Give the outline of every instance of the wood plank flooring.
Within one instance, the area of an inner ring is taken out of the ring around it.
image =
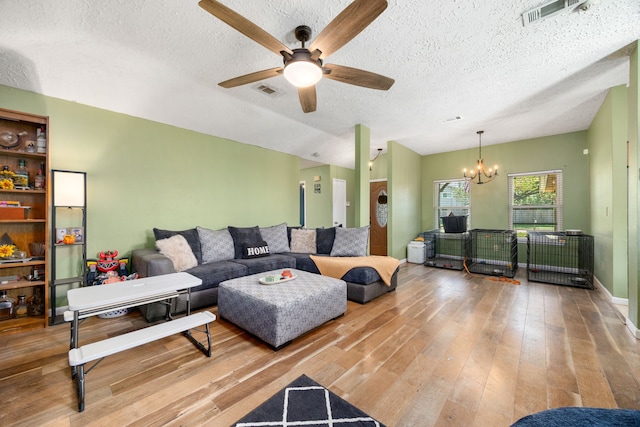
[[[519,285],[488,280],[485,276],[408,264],[401,266],[398,290],[364,305],[349,302],[346,315],[326,324],[277,352],[222,319],[212,323],[213,356],[207,359],[180,334],[109,357],[87,375],[85,412],[77,413],[77,401],[68,363],[68,324],[30,333],[0,337],[0,425],[49,426],[200,425],[229,426],[302,373],[319,382],[388,426],[508,426],[522,416],[545,409],[563,406],[585,406],[640,409],[640,348],[602,292],[527,282],[522,268],[517,277]],[[147,326],[137,311],[116,319],[89,318],[81,327],[81,344]]]

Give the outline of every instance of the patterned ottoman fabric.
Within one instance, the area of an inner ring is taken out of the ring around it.
[[[298,277],[288,282],[265,285],[259,283],[259,277],[279,274],[282,270],[275,270],[230,280],[220,283],[218,297],[218,312],[220,316],[253,334],[277,349],[297,337],[346,312],[347,302],[346,282],[340,280],[292,269],[291,272]]]

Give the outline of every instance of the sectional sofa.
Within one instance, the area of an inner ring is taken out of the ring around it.
[[[153,228],[157,248],[133,250],[131,256],[132,269],[142,277],[154,276],[180,271],[185,271],[201,279],[203,284],[191,290],[191,303],[193,309],[217,305],[218,286],[222,281],[273,270],[294,268],[312,273],[321,274],[311,256],[342,257],[343,261],[353,257],[355,264],[340,278],[347,283],[347,298],[362,304],[397,288],[397,268],[385,282],[376,269],[370,266],[358,266],[357,260],[367,256],[369,227],[351,228],[326,228],[306,229],[299,227],[288,227],[285,223],[269,227],[228,227],[224,229],[214,230],[201,227],[180,231],[172,231]],[[154,321],[164,317],[167,307],[157,303],[139,307],[147,321]],[[171,313],[186,311],[186,295],[172,300]]]

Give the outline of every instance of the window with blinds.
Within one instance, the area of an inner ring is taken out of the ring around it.
[[[458,180],[434,181],[434,185],[435,229],[444,230],[441,217],[448,216],[452,213],[456,216],[467,216],[467,229],[470,229],[470,196],[469,192],[470,188],[468,181],[464,179]]]
[[[509,221],[511,229],[516,230],[518,237],[526,237],[528,231],[563,231],[563,223],[562,170],[546,171],[508,175],[509,207]]]

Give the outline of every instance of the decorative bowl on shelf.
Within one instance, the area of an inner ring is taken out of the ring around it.
[[[33,242],[28,244],[29,249],[29,253],[34,257],[41,257],[45,255],[45,243],[41,242]]]

